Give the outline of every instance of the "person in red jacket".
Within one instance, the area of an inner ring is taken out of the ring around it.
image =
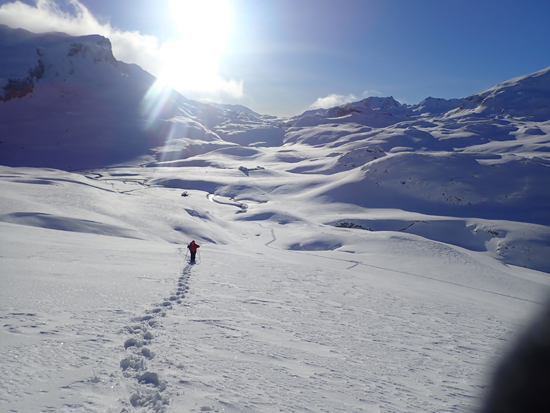
[[[187,246],[191,254],[191,258],[190,261],[191,263],[195,263],[196,253],[198,248],[200,248],[201,247],[197,244],[196,244],[194,240]]]

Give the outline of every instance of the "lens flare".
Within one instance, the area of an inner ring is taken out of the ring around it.
[[[218,90],[234,90],[234,80],[232,89],[225,87],[225,82],[218,73],[219,62],[230,32],[232,19],[230,5],[228,0],[171,0],[170,9],[178,31],[176,41],[164,43],[161,49],[162,69],[160,80],[168,84],[175,89],[185,94],[186,91],[203,91],[207,93],[212,93]]]
[[[177,26],[177,33],[173,41],[164,43],[161,48],[162,69],[160,75],[144,97],[141,105],[142,113],[146,120],[146,129],[155,130],[157,136],[164,136],[164,142],[157,147],[156,155],[161,162],[182,159],[200,149],[199,147],[219,138],[199,123],[193,120],[195,114],[188,113],[182,117],[185,105],[178,104],[182,98],[174,90],[194,99],[209,99],[213,100],[222,95],[233,97],[242,97],[243,83],[232,79],[226,80],[219,75],[218,68],[231,30],[232,20],[229,0],[170,0],[171,15]]]

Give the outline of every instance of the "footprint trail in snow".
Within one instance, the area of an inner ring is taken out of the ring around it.
[[[133,318],[131,325],[125,327],[130,336],[125,340],[124,345],[126,356],[119,362],[124,377],[130,380],[127,389],[130,394],[129,401],[134,408],[143,408],[160,413],[165,412],[170,400],[165,393],[167,385],[151,366],[155,357],[154,346],[159,334],[154,334],[162,328],[162,318],[177,304],[182,304],[184,298],[189,289],[189,282],[192,264],[187,264],[183,269],[179,278],[176,291],[142,316]]]

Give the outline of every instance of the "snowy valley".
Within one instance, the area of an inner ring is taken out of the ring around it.
[[[238,106],[202,103],[186,99],[138,67],[115,60],[108,40],[100,36],[71,37],[60,33],[40,35],[0,26],[0,245],[0,362],[5,378],[0,385],[0,409],[12,412],[146,412],[221,411],[274,412],[470,412],[479,409],[495,365],[550,294],[550,191],[550,68],[504,82],[470,97],[449,100],[428,98],[416,105],[404,105],[391,98],[373,97],[339,107],[308,111],[291,118],[275,118]],[[188,264],[185,245],[194,238],[200,246],[198,265]]]

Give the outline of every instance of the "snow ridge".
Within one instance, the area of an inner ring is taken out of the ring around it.
[[[550,121],[550,67],[534,73],[509,80],[478,94],[473,95],[465,99],[459,108],[450,112],[447,116],[463,116],[471,114],[482,114],[486,116],[510,117],[539,122]]]

